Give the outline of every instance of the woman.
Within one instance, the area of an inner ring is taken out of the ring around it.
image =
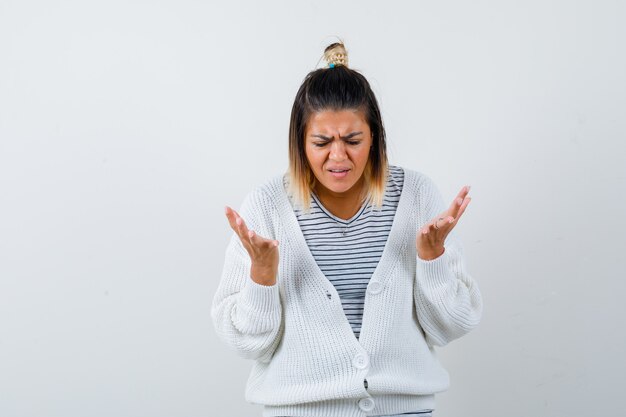
[[[365,77],[347,66],[347,55],[342,43],[334,43],[324,50],[328,67],[309,72],[298,92],[292,110],[289,138],[290,169],[247,194],[239,213],[227,206],[224,211],[234,232],[227,249],[221,280],[213,301],[212,317],[218,336],[242,357],[255,360],[246,388],[246,401],[264,405],[263,416],[316,416],[323,417],[415,415],[430,416],[434,408],[434,395],[449,388],[449,375],[438,361],[434,346],[443,346],[469,332],[479,323],[482,312],[482,297],[476,284],[465,268],[462,246],[453,230],[471,199],[467,195],[470,187],[464,187],[447,208],[433,180],[420,172],[388,164],[384,129],[377,101]]]

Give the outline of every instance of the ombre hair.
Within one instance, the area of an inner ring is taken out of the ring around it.
[[[334,111],[349,110],[362,111],[372,134],[372,145],[364,173],[364,186],[359,200],[373,205],[377,210],[382,208],[388,172],[388,163],[385,130],[377,101],[369,83],[363,75],[347,66],[347,54],[342,43],[334,43],[325,48],[324,55],[329,66],[317,69],[307,74],[296,95],[292,109],[289,130],[289,151],[288,192],[292,197],[295,204],[300,205],[305,212],[310,212],[311,193],[318,182],[308,162],[305,150],[305,138],[308,122],[313,114],[322,111]]]

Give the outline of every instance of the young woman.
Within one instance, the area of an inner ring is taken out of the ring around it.
[[[478,286],[465,267],[462,245],[453,230],[470,201],[469,187],[463,187],[453,201],[447,206],[434,182],[424,173],[388,164],[385,133],[377,101],[365,77],[347,66],[347,55],[342,43],[334,43],[324,50],[328,67],[309,72],[298,92],[292,110],[289,137],[289,171],[262,184],[246,196],[239,213],[228,206],[224,212],[234,232],[227,248],[222,276],[212,304],[212,317],[218,336],[244,358],[255,360],[246,388],[246,401],[264,405],[263,416],[361,417],[368,416],[430,416],[435,406],[435,393],[449,389],[449,375],[438,360],[434,349],[462,336],[477,326],[482,315],[482,299]]]

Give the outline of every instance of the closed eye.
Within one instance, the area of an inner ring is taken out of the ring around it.
[[[325,146],[328,142],[323,142],[325,143],[315,143],[313,144],[317,147],[321,147]],[[357,145],[361,142],[359,141],[346,141],[348,144],[353,145]]]

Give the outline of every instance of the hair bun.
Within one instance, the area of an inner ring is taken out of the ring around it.
[[[341,65],[348,67],[348,55],[343,43],[336,42],[330,45],[325,49],[324,54],[324,58],[327,63],[330,67]]]

